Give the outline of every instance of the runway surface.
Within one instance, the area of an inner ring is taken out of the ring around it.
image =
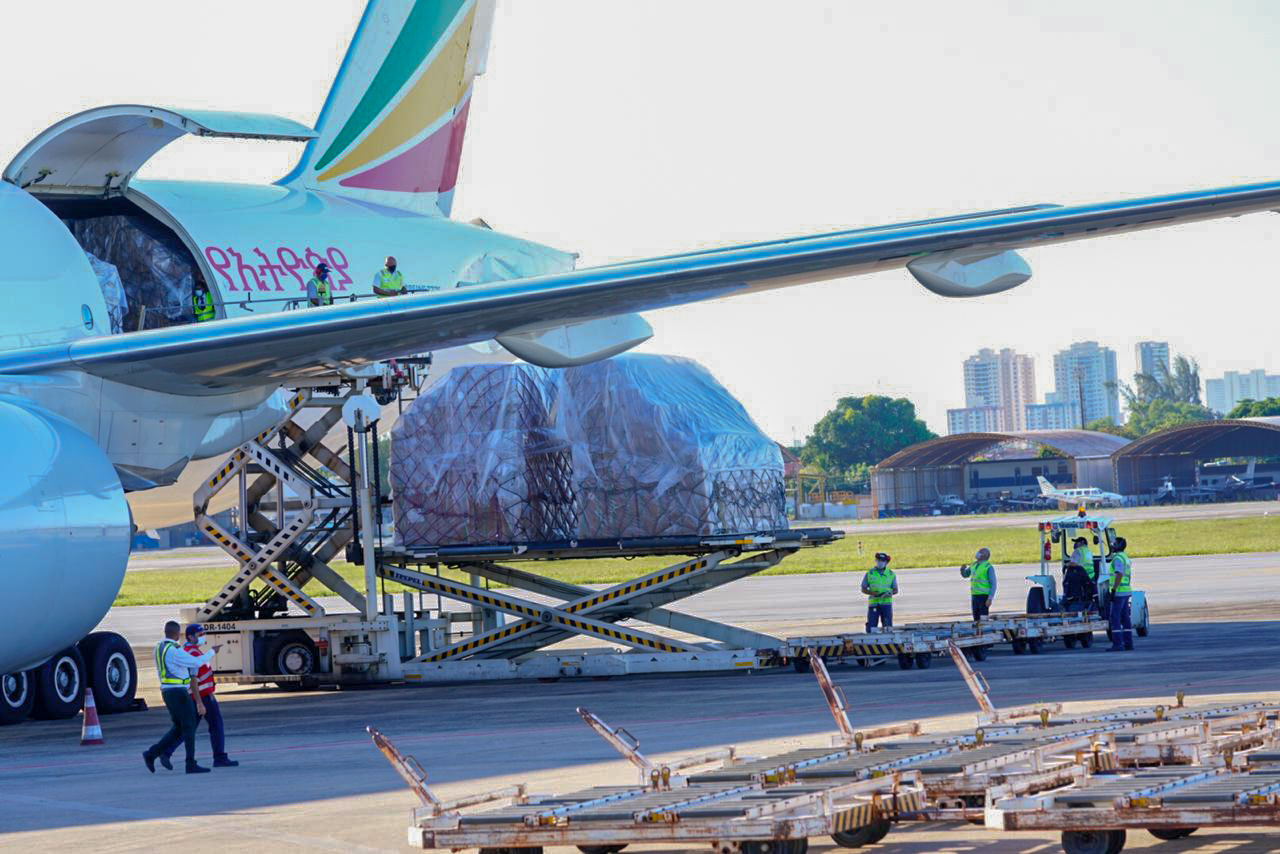
[[[144,664],[151,711],[104,718],[105,747],[79,748],[79,721],[33,722],[0,730],[0,850],[132,851],[174,847],[187,851],[401,851],[413,798],[365,736],[363,726],[374,724],[420,760],[443,795],[450,796],[510,781],[528,780],[537,792],[631,778],[631,772],[572,713],[579,704],[632,731],[650,754],[664,755],[735,742],[753,754],[824,740],[833,727],[812,677],[787,670],[749,674],[282,694],[268,689],[221,689],[231,752],[243,766],[196,777],[144,769],[138,754],[168,726],[150,668]],[[1279,553],[1136,560],[1134,583],[1150,596],[1153,632],[1132,654],[1051,647],[1041,656],[1016,656],[998,649],[981,665],[997,704],[1013,705],[1049,700],[1094,705],[1149,698],[1168,701],[1178,689],[1193,695],[1280,698]],[[752,578],[681,603],[686,610],[776,633],[852,628],[862,621],[856,575],[832,574]],[[833,675],[850,700],[857,726],[915,719],[942,726],[972,726],[973,702],[951,664],[940,660],[928,670],[838,668]],[[1056,851],[1056,834],[1007,834],[933,826],[896,830],[874,851],[1020,853]],[[958,612],[967,594],[955,569],[904,571],[898,621]],[[1126,850],[1259,852],[1280,850],[1280,835],[1234,832],[1201,834],[1173,845],[1136,833]],[[171,607],[116,609],[107,620],[137,644],[150,645]],[[999,609],[1016,610],[1025,594],[1024,567],[1000,567]],[[197,752],[207,760],[208,744],[202,730]],[[837,851],[825,840],[814,840],[814,849]]]

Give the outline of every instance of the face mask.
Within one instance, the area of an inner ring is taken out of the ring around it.
[[[204,646],[206,638],[202,634],[194,639],[194,643],[198,646]]]
[[[392,264],[393,265],[388,265],[387,268],[388,272],[390,272],[394,273],[396,269],[396,265]]]
[[[884,569],[887,565],[885,562],[881,561],[876,561],[876,567],[879,569]]]
[[[982,560],[982,556],[981,553],[975,553],[975,560],[980,561]]]

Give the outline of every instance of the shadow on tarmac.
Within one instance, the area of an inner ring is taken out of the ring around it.
[[[181,751],[176,758],[177,772],[146,773],[139,754],[169,726],[164,708],[103,718],[106,747],[79,748],[80,720],[26,723],[0,730],[0,831],[45,829],[175,816],[210,816],[327,799],[400,792],[406,812],[415,801],[363,731],[366,724],[380,728],[405,752],[415,755],[437,785],[615,761],[617,755],[578,721],[573,708],[581,705],[635,734],[649,755],[695,751],[722,744],[788,737],[825,739],[834,727],[812,676],[781,669],[769,673],[417,687],[286,694],[264,689],[221,691],[230,752],[243,766],[196,777],[183,776]],[[1016,656],[1005,646],[979,664],[998,707],[1041,702],[1108,701],[1127,706],[1127,698],[1207,695],[1274,690],[1280,683],[1280,621],[1225,623],[1157,623],[1132,653],[1105,653],[1102,635],[1091,650],[1047,646],[1042,654]],[[901,671],[896,663],[866,669],[853,666],[832,668],[833,677],[846,693],[855,727],[976,711],[976,705],[949,660],[937,659],[930,669]],[[196,740],[201,763],[209,762],[208,736],[202,726]],[[954,851],[1002,851],[1007,849],[961,843]],[[934,848],[895,848],[900,851],[941,850]]]

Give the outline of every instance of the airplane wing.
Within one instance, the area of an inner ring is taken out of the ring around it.
[[[0,374],[34,373],[71,368],[145,388],[176,393],[220,393],[411,353],[446,348],[585,319],[608,317],[905,266],[927,288],[952,297],[1004,290],[1025,280],[1014,249],[1280,209],[1280,181],[1124,201],[1066,207],[1042,205],[727,247],[432,293],[174,327],[0,353]]]

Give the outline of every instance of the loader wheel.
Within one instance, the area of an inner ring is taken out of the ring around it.
[[[1062,831],[1061,842],[1065,854],[1116,854],[1123,849],[1125,843],[1126,835],[1124,830],[1084,830],[1080,831]]]
[[[874,844],[885,837],[891,828],[891,823],[885,819],[880,819],[871,824],[853,830],[833,833],[831,837],[837,846],[848,848],[858,848],[868,845]]]
[[[797,673],[809,673],[812,669],[811,662],[807,656],[798,656],[792,659],[792,666]],[[588,846],[593,848],[599,846]]]
[[[1187,828],[1149,828],[1148,831],[1152,835],[1161,840],[1170,841],[1187,837],[1194,833],[1198,828],[1192,827]]]
[[[1093,635],[1092,631],[1087,633],[1083,633],[1079,635],[1079,640],[1081,648],[1090,648],[1093,644]]]
[[[927,669],[931,666],[933,658],[931,653],[926,652],[922,653],[917,653],[915,656],[915,664],[918,669]]]
[[[1062,638],[1066,649],[1073,649],[1077,644],[1078,636],[1071,635],[1067,635]]]
[[[1021,638],[1014,638],[1012,641],[1012,650],[1015,655],[1021,655],[1025,653],[1027,648],[1026,640]]]
[[[1043,642],[1041,638],[1032,638],[1027,640],[1027,647],[1031,654],[1036,655],[1042,654]]]
[[[909,670],[915,665],[915,656],[905,653],[901,653],[897,656],[899,665],[902,670]]]
[[[985,645],[980,645],[971,647],[972,657],[975,661],[985,661],[988,655],[989,647]]]

